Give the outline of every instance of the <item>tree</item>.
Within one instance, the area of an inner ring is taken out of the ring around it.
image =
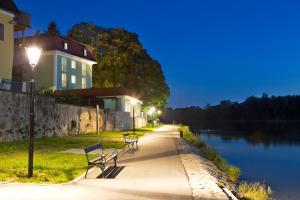
[[[46,31],[44,32],[55,35],[60,35],[60,32],[55,21],[51,21],[48,26]]]
[[[168,109],[163,117],[163,121],[169,123],[174,120],[178,122],[183,122],[194,126],[206,124],[210,122],[217,124],[217,122],[228,121],[243,121],[247,120],[251,121],[278,120],[293,120],[297,121],[300,120],[300,95],[286,96],[275,96],[269,97],[265,92],[261,97],[257,97],[253,96],[246,98],[244,102],[232,102],[228,100],[222,101],[218,105],[208,106],[204,107],[203,109],[198,107],[181,108],[173,109]]]
[[[145,107],[153,105],[162,108],[166,105],[170,92],[163,73],[162,68],[158,61],[151,58],[151,57],[143,47],[136,33],[133,33],[121,28],[103,28],[90,23],[80,23],[74,25],[68,32],[68,37],[87,44],[94,47],[97,61],[97,65],[93,66],[93,83],[94,87],[125,87],[134,91],[141,95],[140,97],[144,102]]]

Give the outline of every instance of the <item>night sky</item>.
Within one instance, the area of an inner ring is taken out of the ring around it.
[[[173,107],[181,107],[196,105],[216,104],[221,100],[227,99],[239,101],[250,95],[261,96],[263,92],[274,95],[300,94],[300,3],[296,1],[280,0],[238,0],[234,1],[214,0],[99,0],[14,0],[19,8],[31,13],[33,29],[45,30],[50,20],[55,20],[64,35],[73,24],[84,21],[88,21],[104,27],[123,27],[130,31],[138,33],[141,41],[152,57],[161,63],[171,90],[169,105]]]

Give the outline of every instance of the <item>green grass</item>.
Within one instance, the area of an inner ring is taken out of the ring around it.
[[[162,126],[163,125],[158,125],[154,126],[150,123],[145,126],[146,127],[136,129],[136,131],[142,132],[147,131],[153,131],[158,128]]]
[[[271,199],[272,193],[272,189],[263,184],[257,182],[253,183],[248,183],[244,182],[239,185],[239,193],[240,197],[246,200],[267,200]]]
[[[86,160],[85,155],[72,154],[68,153],[63,153],[62,151],[72,148],[83,148],[95,144],[99,142],[103,144],[104,148],[123,148],[124,144],[121,138],[123,137],[122,132],[102,132],[98,134],[93,133],[83,134],[76,136],[61,137],[43,138],[35,139],[34,144],[34,176],[30,179],[26,177],[27,173],[28,145],[27,141],[7,142],[0,143],[0,156],[1,160],[0,165],[0,182],[5,182],[9,181],[16,182],[53,183],[63,183],[72,180],[85,171],[86,167]],[[139,137],[145,134],[145,131],[137,131],[136,133]]]
[[[197,146],[207,159],[211,161],[222,171],[226,173],[231,180],[235,183],[237,183],[239,179],[240,174],[240,170],[238,167],[231,165],[223,158],[220,155],[216,150],[210,147],[209,147],[194,134],[191,132],[188,126],[181,126],[179,130],[183,131],[183,138],[188,141]]]

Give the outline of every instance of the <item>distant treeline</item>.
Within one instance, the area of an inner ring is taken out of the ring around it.
[[[221,121],[249,121],[258,120],[256,121],[265,120],[300,120],[300,95],[286,96],[274,96],[270,97],[266,94],[263,94],[262,97],[256,97],[252,96],[247,98],[244,102],[241,103],[228,100],[221,101],[220,104],[212,106],[208,104],[205,108],[197,107],[197,106],[182,108],[168,108],[166,113],[162,117],[161,121],[168,123],[172,123],[173,121],[177,123],[182,123],[191,125],[200,124],[208,124],[212,122]]]

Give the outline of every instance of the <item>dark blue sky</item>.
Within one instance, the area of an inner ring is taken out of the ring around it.
[[[56,21],[63,34],[74,24],[83,21],[89,21],[104,27],[123,27],[138,34],[144,46],[152,56],[162,64],[171,91],[170,106],[179,107],[194,105],[204,105],[208,103],[215,104],[224,99],[229,99],[239,101],[248,96],[255,95],[259,96],[264,92],[273,95],[300,94],[300,5],[297,1],[277,0],[238,0],[234,1],[214,0],[92,0],[81,1],[77,0],[15,0],[20,9],[26,10],[32,14],[32,22],[33,28],[45,29],[51,19]]]

